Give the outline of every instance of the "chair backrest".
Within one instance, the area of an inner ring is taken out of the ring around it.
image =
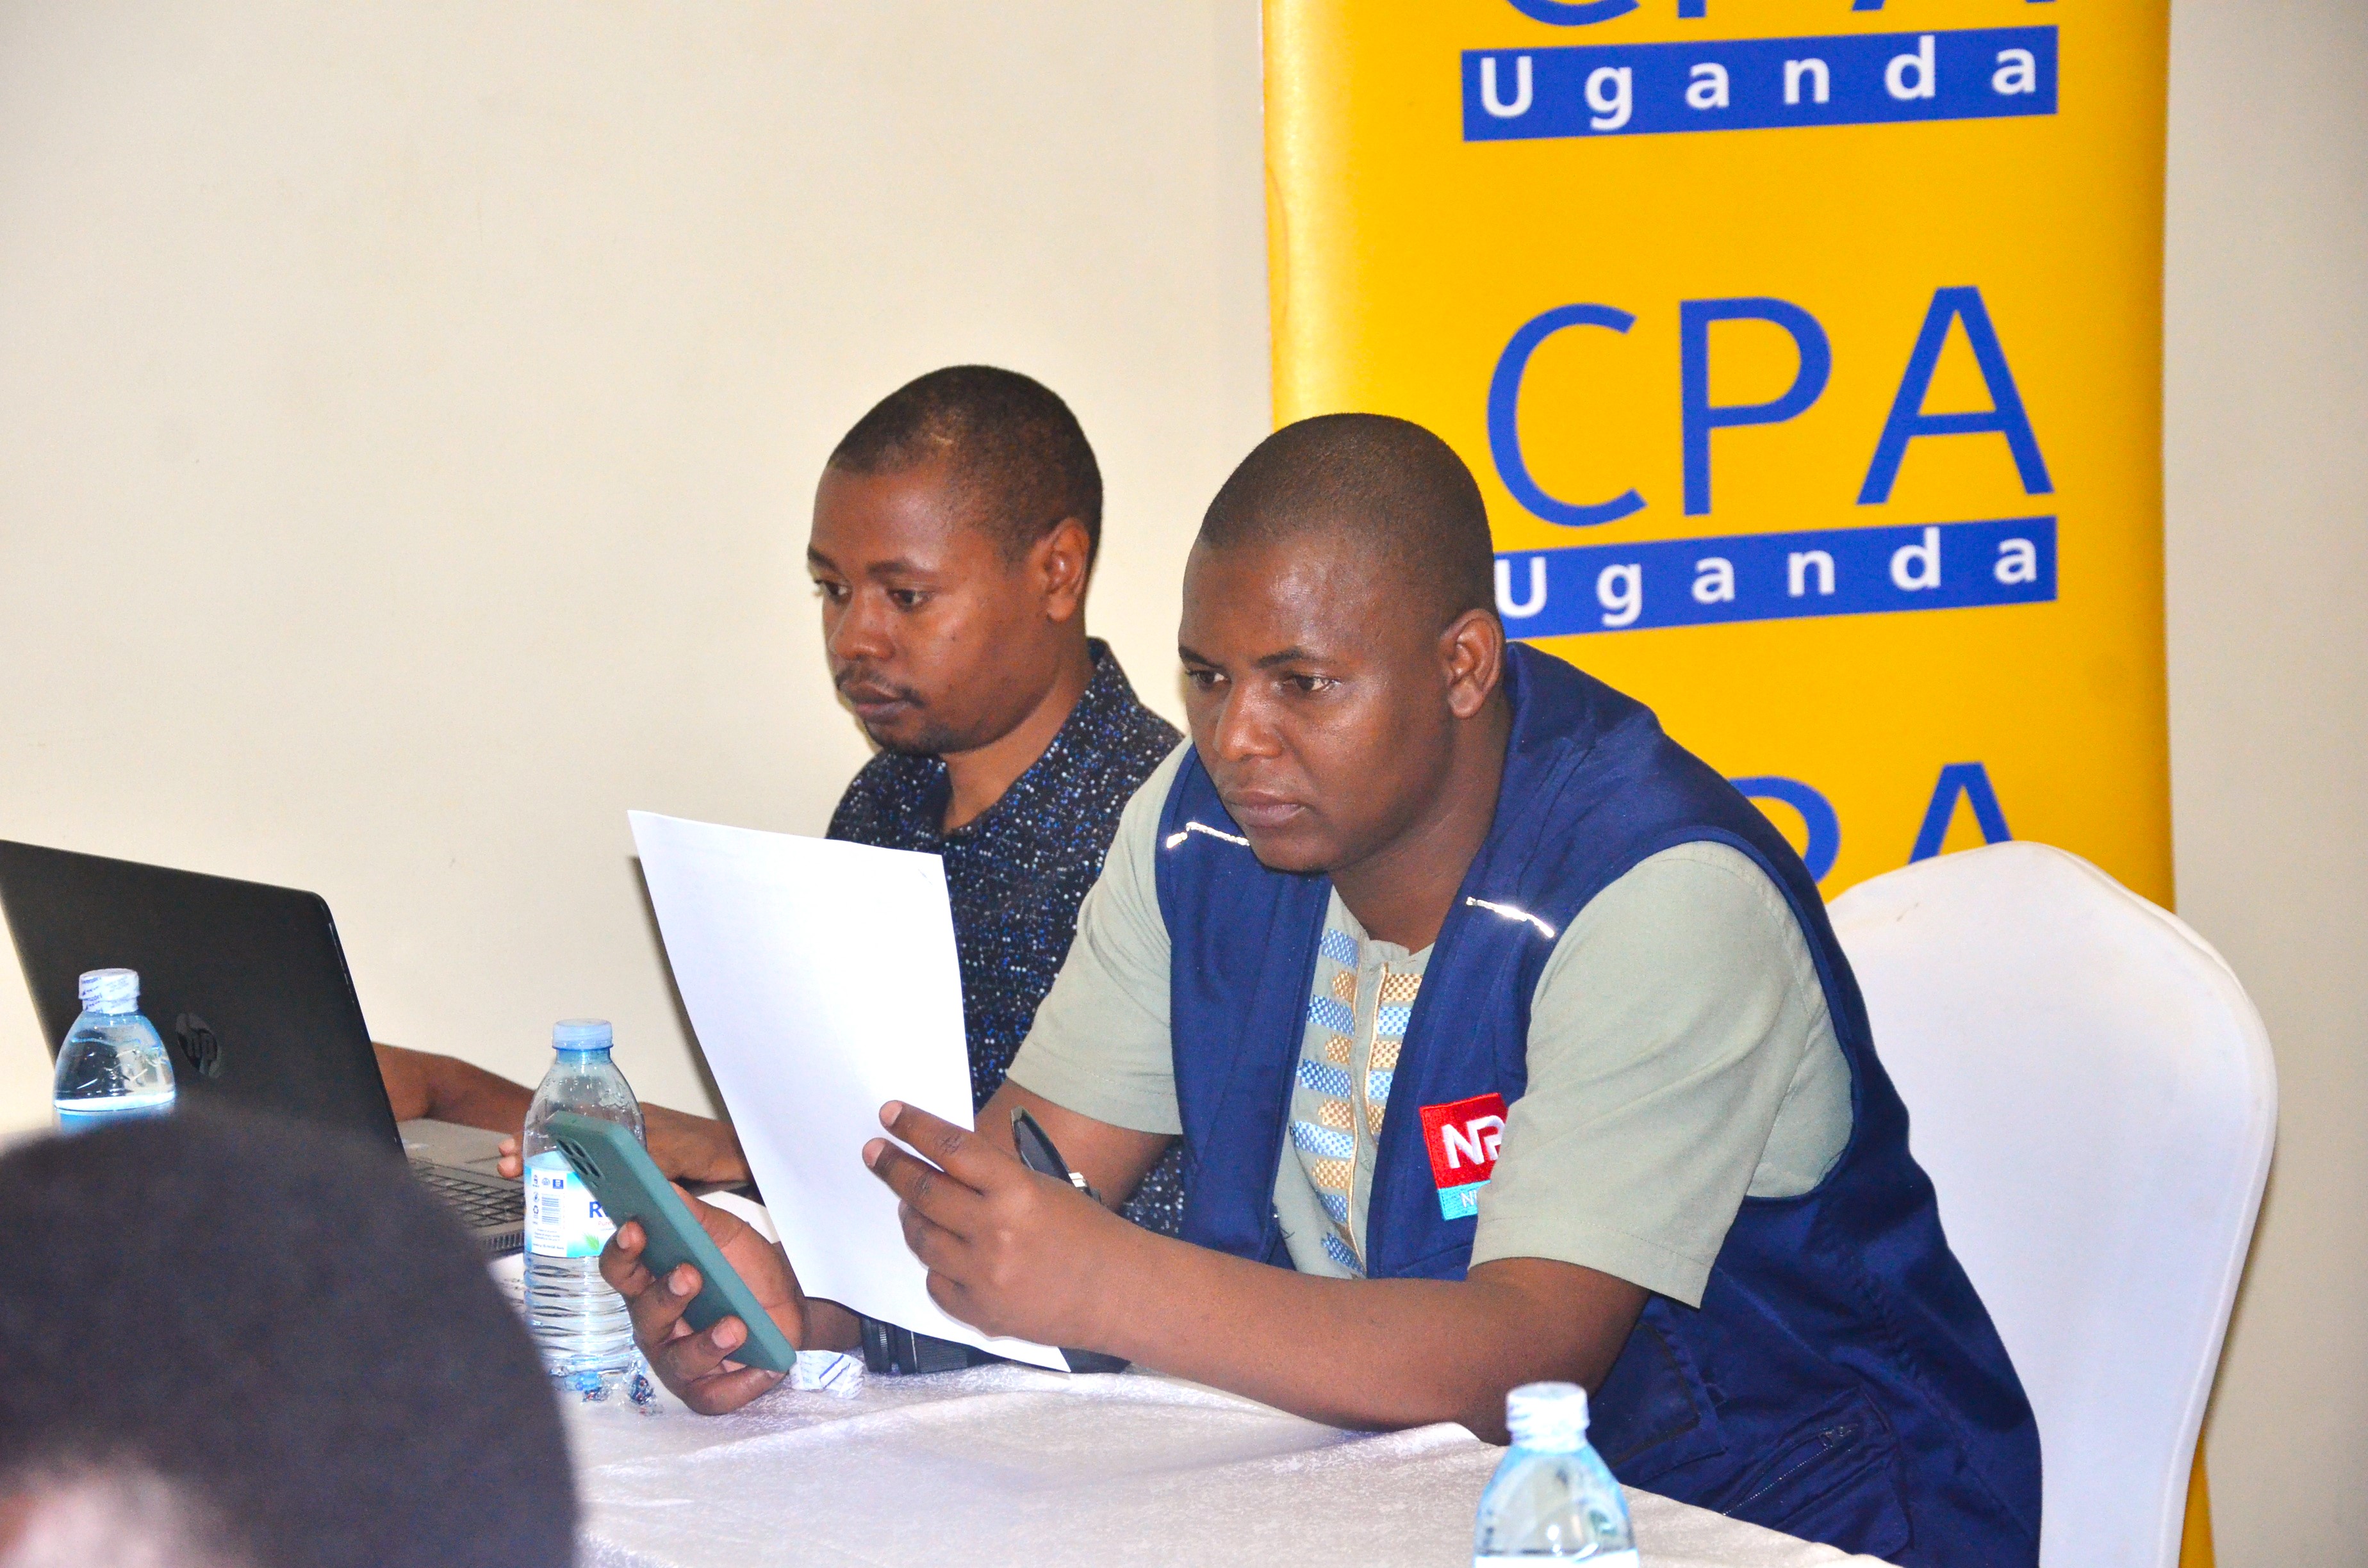
[[[1929,859],[1856,886],[1833,903],[1830,915],[1865,995],[1878,1051],[1909,1108],[1911,1150],[1935,1182],[1947,1238],[1986,1301],[2036,1413],[2044,1449],[2042,1568],[2172,1568],[2179,1555],[2189,1469],[2267,1174],[2276,1121],[2274,1069],[2260,1019],[2224,960],[2185,925],[2072,854],[2018,841]]]

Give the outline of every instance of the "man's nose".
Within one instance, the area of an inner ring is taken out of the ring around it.
[[[881,597],[858,589],[839,607],[825,606],[825,646],[829,657],[837,663],[880,662],[892,655],[894,649]]]
[[[1234,684],[1223,695],[1216,713],[1212,737],[1217,756],[1231,761],[1274,756],[1280,749],[1270,710],[1256,693]]]

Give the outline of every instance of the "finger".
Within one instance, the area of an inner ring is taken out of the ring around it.
[[[932,1271],[941,1271],[951,1267],[958,1268],[964,1247],[962,1239],[906,1204],[899,1204],[899,1219],[909,1250]]]
[[[996,1181],[1025,1174],[1025,1169],[1012,1154],[993,1146],[975,1133],[914,1107],[892,1100],[882,1108],[882,1124],[918,1153],[973,1189],[984,1191]]]
[[[688,1386],[722,1370],[732,1354],[745,1346],[748,1334],[739,1317],[728,1316],[719,1319],[706,1330],[665,1340],[654,1348],[645,1345],[643,1348],[654,1366],[660,1367],[672,1386]]]
[[[628,1221],[613,1233],[598,1256],[598,1270],[610,1287],[628,1298],[647,1288],[651,1276],[640,1258],[646,1237],[638,1221]]]
[[[715,1373],[674,1392],[691,1408],[701,1415],[715,1415],[736,1410],[778,1384],[785,1374],[755,1368],[742,1368],[733,1370]]]
[[[933,1271],[927,1276],[926,1288],[929,1296],[947,1313],[960,1321],[979,1326],[973,1314],[973,1311],[967,1290],[956,1281],[944,1275]]]
[[[982,1197],[954,1177],[883,1140],[875,1140],[865,1151],[872,1170],[905,1204],[955,1233],[967,1235],[983,1220]]]
[[[685,1262],[669,1272],[663,1281],[655,1280],[636,1293],[619,1292],[625,1297],[636,1341],[647,1354],[653,1346],[667,1343],[674,1335],[683,1314],[699,1294],[702,1284],[698,1269]]]

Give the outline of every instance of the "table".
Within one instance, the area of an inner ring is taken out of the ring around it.
[[[1152,1562],[1168,1568],[1270,1563],[1284,1568],[1460,1568],[1470,1562],[1472,1523],[1481,1490],[1502,1453],[1450,1424],[1379,1436],[1345,1433],[1232,1395],[1158,1375],[1071,1376],[1006,1365],[921,1378],[869,1377],[856,1399],[780,1388],[730,1417],[702,1418],[665,1398],[650,1415],[620,1403],[567,1408],[582,1508],[579,1561],[588,1568],[760,1568],[768,1564],[1076,1568]],[[1813,1564],[1881,1565],[1633,1489],[1628,1495],[1645,1568],[1809,1568]]]

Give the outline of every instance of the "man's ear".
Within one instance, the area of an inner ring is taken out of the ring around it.
[[[1502,679],[1506,642],[1502,625],[1494,613],[1474,608],[1459,616],[1440,633],[1440,651],[1448,683],[1448,701],[1452,713],[1460,720],[1470,719],[1479,713]]]
[[[1031,548],[1026,563],[1030,581],[1042,596],[1047,619],[1057,623],[1068,620],[1081,610],[1090,574],[1092,541],[1082,521],[1067,517],[1041,537]]]

